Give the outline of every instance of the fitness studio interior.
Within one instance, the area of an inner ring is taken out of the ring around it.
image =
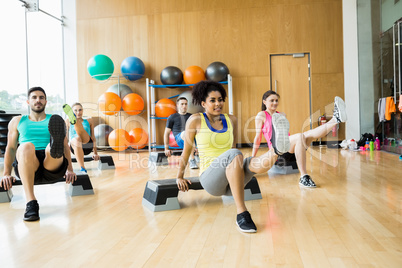
[[[0,108],[0,267],[364,267],[402,267],[402,17],[402,0],[204,0],[2,0],[0,22],[2,26]]]

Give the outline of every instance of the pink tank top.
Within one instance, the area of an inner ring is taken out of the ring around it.
[[[272,146],[271,140],[272,134],[272,118],[270,114],[266,111],[264,111],[266,116],[265,122],[264,123],[262,129],[263,134],[267,142],[269,148],[273,147]]]

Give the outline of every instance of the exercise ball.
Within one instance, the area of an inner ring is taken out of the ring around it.
[[[185,69],[183,76],[183,77],[185,84],[195,84],[203,80],[205,80],[205,75],[204,71],[201,67],[197,66],[193,65],[195,66],[191,66]]]
[[[130,146],[135,149],[141,149],[145,147],[147,145],[148,141],[148,134],[141,128],[133,128],[129,133],[130,139]]]
[[[155,106],[155,112],[157,117],[168,117],[172,114],[176,113],[176,105],[174,101],[170,99],[164,98],[158,101]]]
[[[144,102],[143,98],[139,95],[135,93],[131,93],[127,95],[126,95],[122,101],[122,107],[125,112],[130,115],[136,115],[142,112],[144,108]]]
[[[131,81],[134,81],[139,79],[142,78],[145,72],[145,66],[141,59],[140,58],[131,56],[133,57],[128,57],[122,61],[121,66],[121,72],[125,78]]]
[[[121,101],[120,97],[116,94],[112,92],[105,92],[99,97],[98,102],[99,106],[99,110],[106,115],[112,115],[117,113],[121,108]]]
[[[198,105],[194,105],[192,102],[193,98],[192,97],[191,90],[189,90],[181,93],[178,97],[178,98],[183,97],[187,99],[188,103],[188,107],[187,112],[192,114],[196,113],[200,113],[204,112],[204,108],[202,106]]]
[[[109,145],[113,150],[118,151],[122,151],[128,148],[131,139],[129,134],[126,130],[122,129],[114,129],[110,134],[108,139]]]
[[[108,146],[108,138],[110,134],[113,130],[113,128],[106,124],[98,124],[94,129],[94,134],[96,141],[96,145],[99,146]]]
[[[105,80],[107,79],[113,74],[114,70],[114,65],[112,61],[108,56],[100,54],[99,54],[90,58],[87,64],[87,69],[90,75],[94,78],[98,80]]]
[[[217,82],[226,81],[229,73],[229,69],[228,68],[224,63],[220,62],[212,62],[207,68],[205,72],[206,79]]]
[[[160,78],[162,84],[167,85],[173,85],[182,84],[183,82],[183,74],[181,70],[177,67],[173,66],[169,66],[165,68],[161,71]]]
[[[132,93],[133,93],[132,89],[128,86],[124,84],[120,84],[120,87],[118,84],[114,84],[108,88],[106,92],[112,92],[118,95],[122,101],[126,95]]]
[[[174,147],[179,147],[175,139],[173,132],[170,132],[169,137],[169,146]]]

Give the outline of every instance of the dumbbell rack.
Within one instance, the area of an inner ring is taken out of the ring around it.
[[[156,140],[156,120],[161,119],[167,119],[167,117],[157,117],[155,111],[156,100],[155,95],[155,88],[187,88],[196,84],[188,84],[166,85],[156,85],[154,80],[151,80],[147,78],[146,81],[147,110],[148,128],[148,133],[149,137],[148,142],[148,148],[149,152],[157,150],[155,149],[162,149],[165,147],[162,145],[157,145]],[[221,82],[219,83],[223,84],[228,85],[228,96],[229,110],[229,114],[233,115],[233,94],[232,77],[229,73],[227,81]],[[179,96],[180,95],[175,95],[168,98],[171,99]],[[174,147],[171,148],[174,149]]]

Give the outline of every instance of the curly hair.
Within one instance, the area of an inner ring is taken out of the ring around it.
[[[224,102],[225,100],[227,95],[225,90],[221,84],[217,82],[211,81],[201,81],[194,85],[194,86],[192,90],[192,99],[193,97],[192,103],[195,105],[200,105],[203,101],[205,102],[207,97],[209,93],[213,91],[219,91],[221,95]]]
[[[271,95],[275,95],[279,97],[277,98],[280,98],[280,95],[274,91],[270,90],[268,91],[267,91],[263,94],[262,98],[262,104],[261,111],[265,111],[266,110],[266,106],[263,102],[263,101]]]

